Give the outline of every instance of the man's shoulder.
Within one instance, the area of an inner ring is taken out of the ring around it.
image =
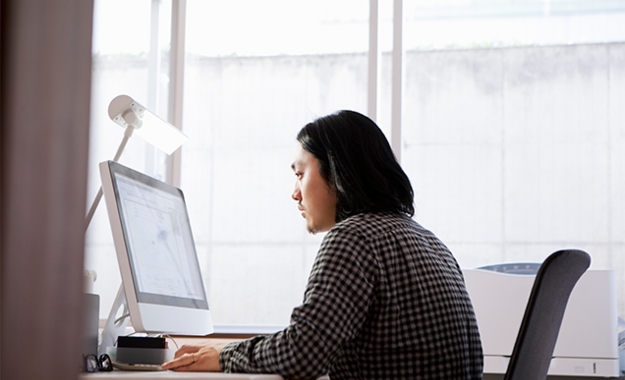
[[[332,229],[334,233],[345,233],[362,235],[368,237],[391,231],[395,231],[406,228],[413,229],[417,229],[421,227],[411,218],[405,214],[395,213],[362,213],[350,217],[340,222]]]

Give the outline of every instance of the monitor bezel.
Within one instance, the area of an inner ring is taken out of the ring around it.
[[[122,165],[113,161],[100,162],[100,170],[103,194],[105,199],[126,300],[134,331],[192,335],[207,335],[213,332],[213,326],[206,291],[201,280],[202,300],[153,294],[139,292],[135,278],[133,265],[123,218],[120,209],[117,176],[121,175],[137,181],[144,185],[166,192],[179,198],[182,202],[189,227],[190,240],[193,244],[193,237],[190,225],[186,204],[182,190]],[[195,260],[195,268],[199,271],[200,281],[202,278],[197,253],[192,243]]]

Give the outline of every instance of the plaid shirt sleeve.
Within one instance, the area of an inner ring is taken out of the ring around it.
[[[225,372],[276,373],[288,379],[314,379],[329,372],[331,379],[372,378],[472,379],[481,377],[481,347],[476,323],[457,264],[451,255],[432,234],[425,243],[414,232],[421,227],[409,218],[393,215],[364,214],[339,223],[325,236],[312,269],[302,304],[293,310],[290,324],[285,330],[269,336],[261,336],[227,346],[220,355],[220,365]],[[452,364],[438,363],[431,355],[438,355]]]

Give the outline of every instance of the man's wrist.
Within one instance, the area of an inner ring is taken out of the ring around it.
[[[225,345],[221,350],[219,354],[219,364],[221,371],[226,372],[231,372],[232,367],[230,359],[231,359],[233,351],[236,349],[238,342],[232,342]]]

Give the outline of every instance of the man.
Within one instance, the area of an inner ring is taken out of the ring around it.
[[[397,162],[385,136],[372,120],[356,112],[342,111],[310,122],[298,134],[299,145],[292,166],[296,179],[293,197],[311,233],[328,231],[322,242],[310,275],[303,304],[294,309],[289,327],[277,333],[234,343],[209,342],[205,345],[182,347],[171,362],[164,364],[162,368],[189,371],[260,372],[279,374],[286,378],[314,379],[328,373],[331,380],[348,379],[480,379],[482,375],[482,349],[475,317],[459,266],[446,246],[431,233],[414,221],[413,191],[408,178]]]

